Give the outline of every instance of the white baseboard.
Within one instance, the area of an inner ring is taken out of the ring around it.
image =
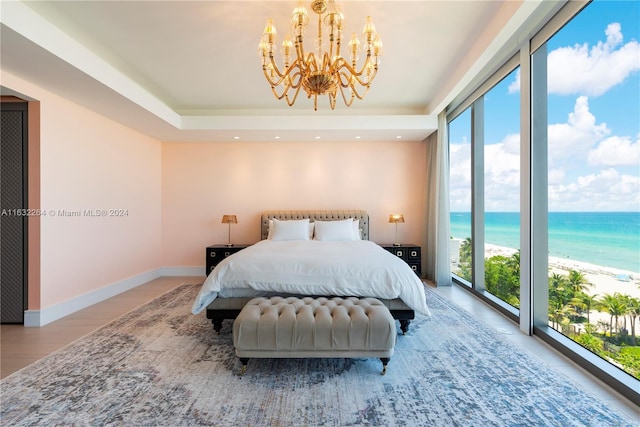
[[[96,290],[84,294],[64,302],[39,310],[26,310],[24,313],[24,327],[40,327],[66,316],[112,297],[163,276],[205,276],[205,267],[162,267],[119,281]]]
[[[205,267],[162,267],[160,276],[205,276]]]

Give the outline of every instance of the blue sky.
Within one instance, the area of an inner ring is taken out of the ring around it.
[[[640,2],[595,0],[548,41],[548,67],[549,211],[640,211]],[[519,183],[519,122],[519,70],[516,70],[485,95],[485,202],[487,211],[518,211]],[[452,171],[451,180],[451,211],[468,211],[470,198],[468,168],[469,160],[467,115],[456,120],[450,129]]]

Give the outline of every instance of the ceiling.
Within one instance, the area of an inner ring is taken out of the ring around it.
[[[318,100],[318,111],[314,111],[312,101],[301,94],[293,108],[275,99],[262,73],[257,46],[267,18],[273,18],[281,41],[288,30],[289,17],[296,1],[236,1],[56,1],[2,2],[0,59],[3,70],[35,84],[162,141],[220,141],[237,139],[251,141],[280,139],[297,141],[362,139],[367,141],[422,140],[437,128],[436,115],[468,81],[473,67],[489,61],[496,48],[496,40],[509,40],[508,26],[522,2],[488,0],[448,1],[340,1],[347,21],[347,34],[361,32],[366,16],[370,15],[385,46],[379,71],[366,98],[348,108],[339,103],[332,112],[325,97]],[[307,31],[307,44],[318,29],[313,20]],[[2,87],[3,94],[12,94],[11,88]]]

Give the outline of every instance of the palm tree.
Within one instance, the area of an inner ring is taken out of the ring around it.
[[[572,297],[570,301],[570,305],[575,309],[575,312],[577,316],[582,316],[583,313],[587,310],[587,306],[583,298],[586,294],[579,292]],[[587,314],[588,316],[588,311]]]
[[[570,301],[570,296],[568,290],[568,282],[566,276],[557,273],[553,273],[549,278],[548,282],[549,292],[549,302],[554,301],[561,305],[565,305]]]
[[[549,318],[552,322],[552,327],[558,331],[563,332],[564,328],[561,327],[567,327],[570,323],[570,317],[576,314],[572,307],[565,305],[562,306],[555,306],[553,310],[550,309]]]
[[[514,275],[519,279],[520,273],[520,250],[518,249],[515,253],[511,255],[511,256],[507,262],[507,266],[512,270]]]
[[[549,319],[551,320],[553,329],[559,330],[559,326],[566,317],[567,312],[565,299],[566,277],[560,274],[554,273],[549,278],[548,282],[549,292],[548,308],[549,314]]]
[[[623,316],[623,326],[622,326],[625,330],[629,330],[627,328],[627,314],[629,314],[629,306],[631,302],[631,298],[629,295],[623,294],[624,295],[620,295],[621,302],[623,303],[625,307],[625,311],[622,316]]]
[[[575,270],[570,270],[568,277],[568,282],[570,286],[574,293],[580,293],[580,292],[584,293],[587,289],[587,287],[592,287],[593,285],[586,278],[583,273]]]
[[[470,237],[468,237],[461,243],[459,251],[460,261],[462,263],[470,263],[472,258],[472,241]]]
[[[614,293],[614,295],[606,294],[598,301],[599,306],[605,311],[610,314],[610,319],[609,328],[611,332],[611,339],[614,332],[613,325],[619,333],[618,320],[619,316],[624,316],[627,310],[625,302],[622,295],[618,293]],[[613,321],[615,318],[615,324]]]
[[[636,320],[640,315],[640,298],[629,298],[627,302],[627,309],[628,309],[627,313],[630,319],[630,326],[631,346],[637,346],[635,330]]]
[[[581,296],[583,304],[584,304],[587,316],[587,323],[591,325],[590,318],[590,313],[591,309],[597,305],[597,294],[592,295],[588,295],[583,293]]]

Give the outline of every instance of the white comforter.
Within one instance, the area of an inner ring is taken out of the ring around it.
[[[252,291],[280,292],[290,294],[371,297],[387,299],[400,298],[417,313],[429,315],[423,283],[405,262],[371,241],[325,241],[307,240],[281,241],[263,240],[226,258],[217,265],[205,281],[192,307],[193,314],[199,313],[218,296],[227,297],[248,294]]]

